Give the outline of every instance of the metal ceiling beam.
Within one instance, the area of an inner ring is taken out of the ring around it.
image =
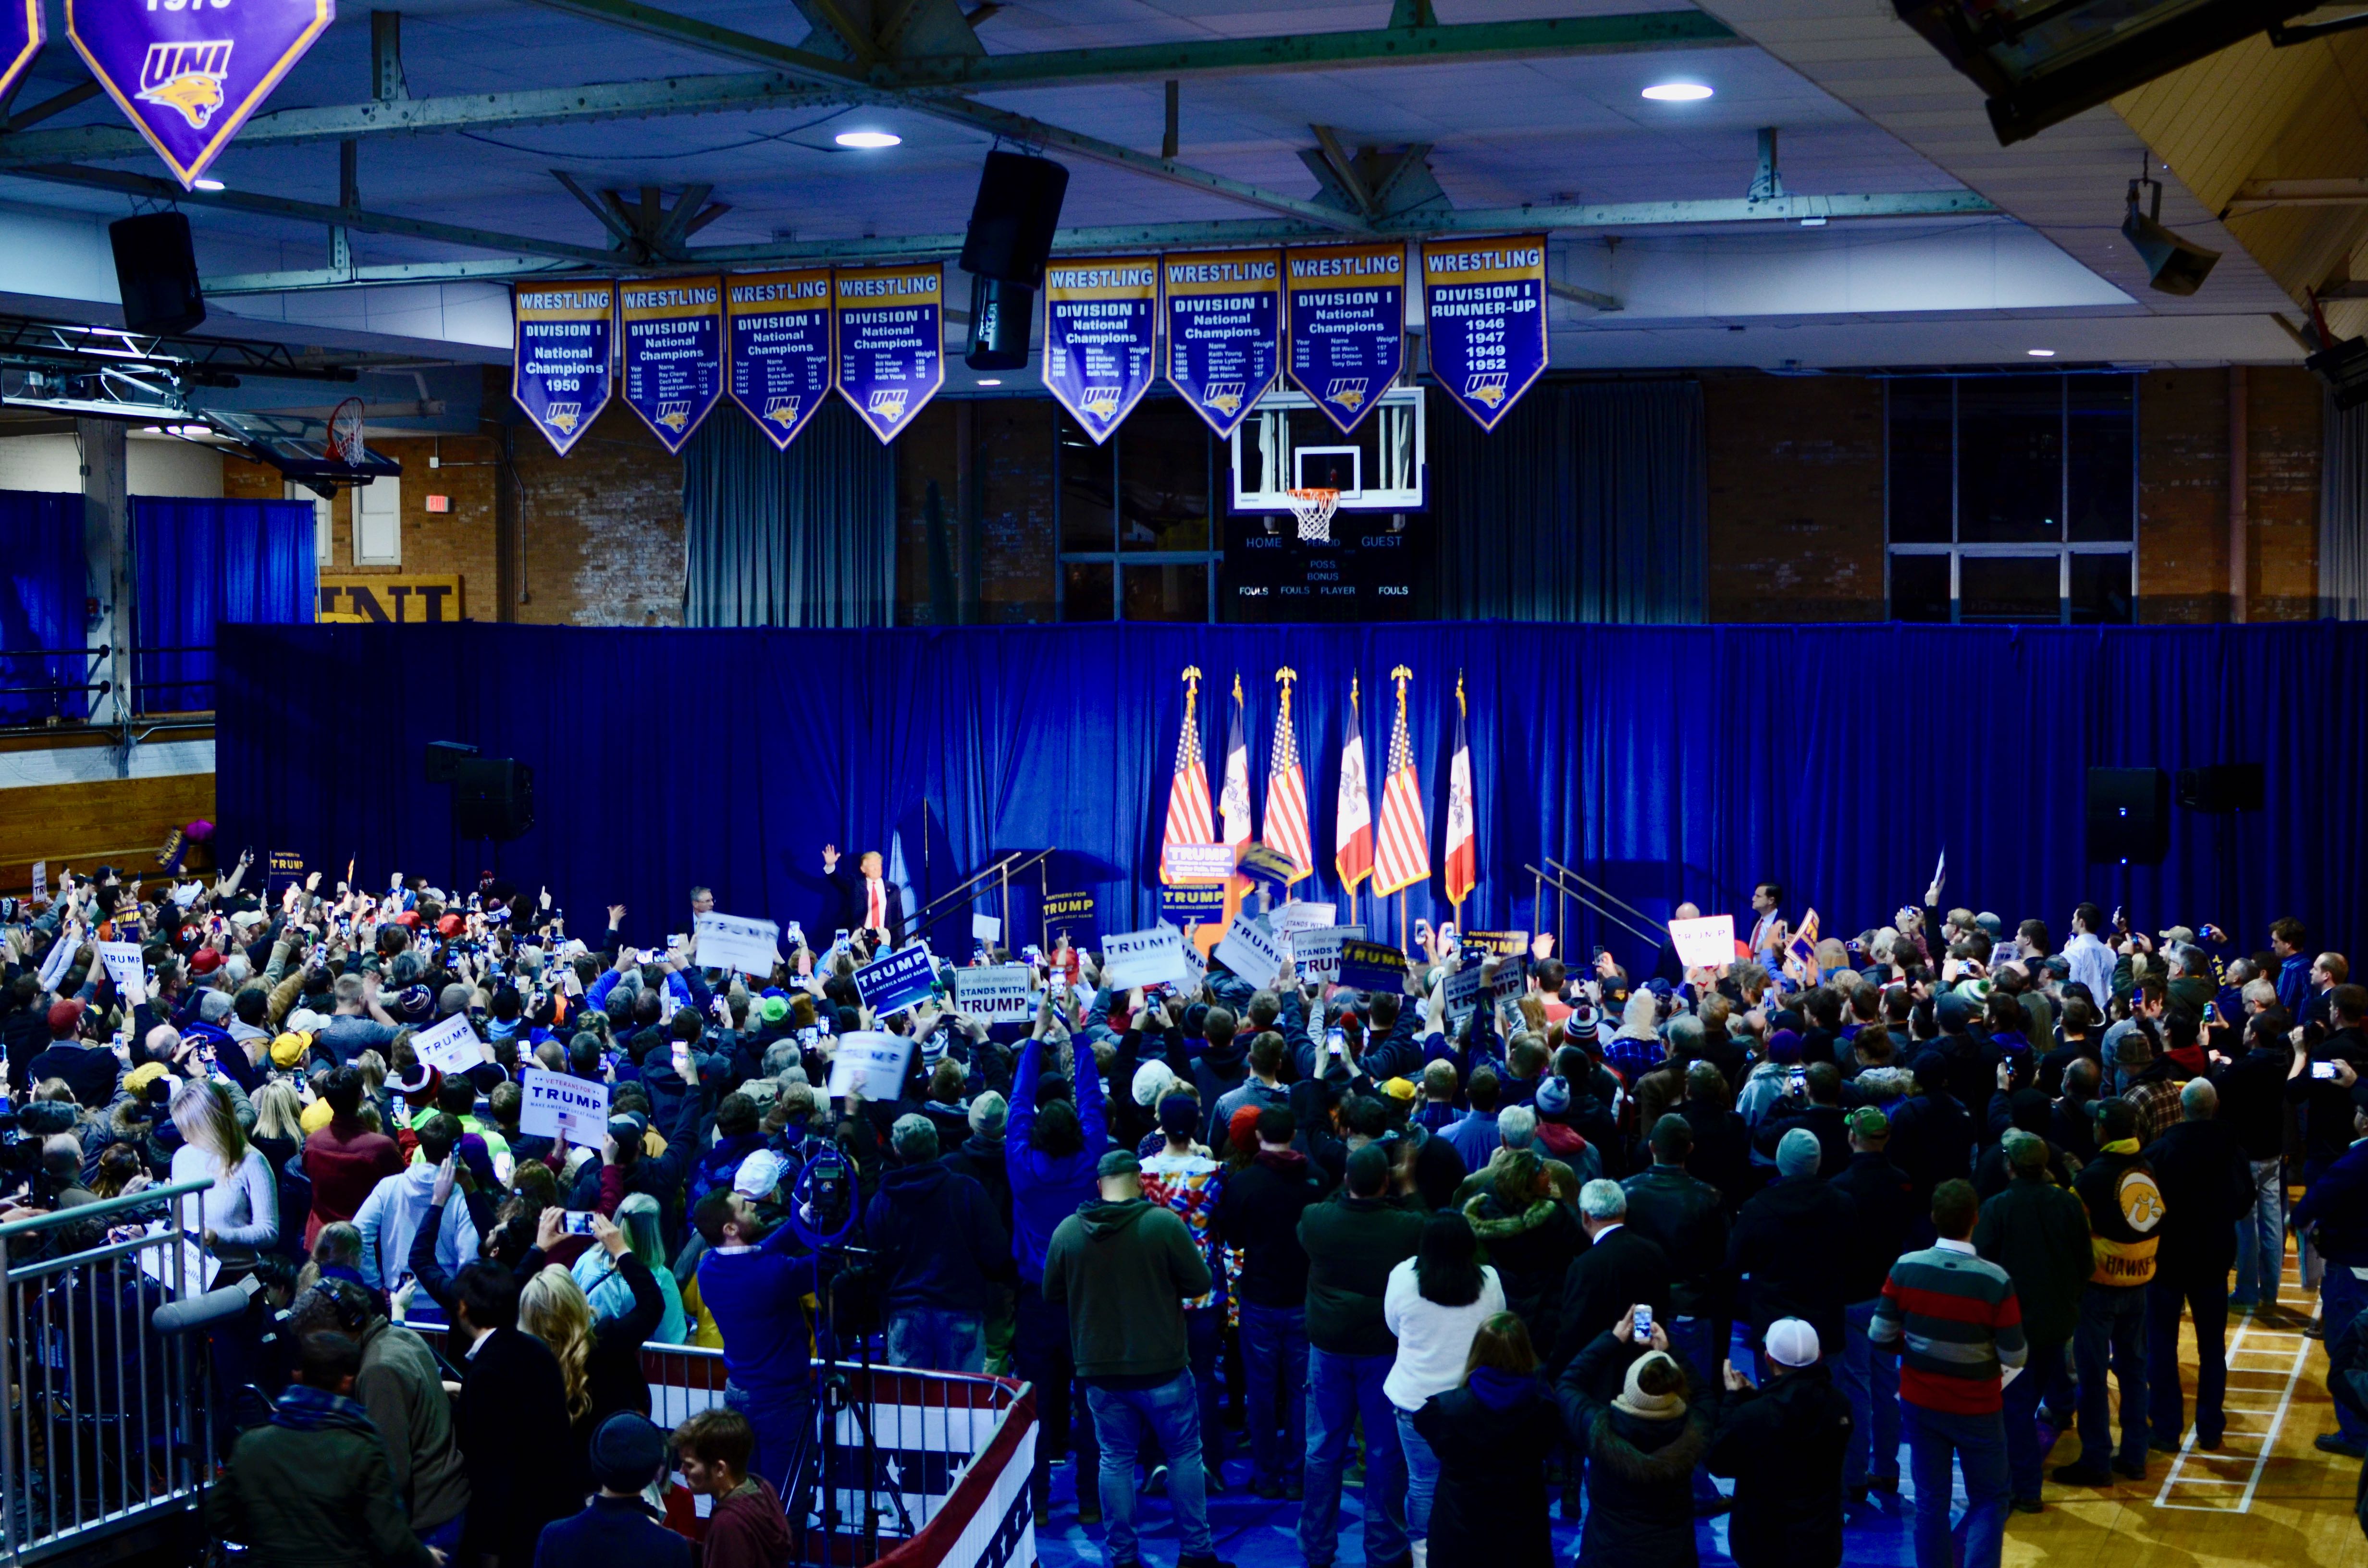
[[[210,277],[203,279],[203,292],[209,297],[305,291],[334,288],[512,279],[556,270],[576,270],[564,261],[528,256],[507,256],[456,261],[416,262],[354,267],[348,273],[327,268]]]
[[[10,171],[18,177],[114,192],[190,206],[206,207],[371,233],[397,234],[476,249],[508,251],[550,256],[596,267],[614,267],[620,258],[613,253],[590,247],[318,203],[233,191],[184,190],[177,182],[122,171],[63,165],[44,165]]]
[[[2222,217],[2279,208],[2368,206],[2368,179],[2347,177],[2247,180],[2223,210]]]

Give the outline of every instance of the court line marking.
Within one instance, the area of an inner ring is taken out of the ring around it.
[[[2245,1350],[2242,1343],[2249,1333],[2260,1338],[2292,1339],[2296,1345],[2285,1371],[2284,1385],[2273,1410],[2223,1406],[2224,1412],[2271,1415],[2263,1432],[2241,1434],[2260,1438],[2260,1451],[2253,1456],[2225,1454],[2197,1449],[2195,1427],[2190,1426],[2154,1503],[2160,1509],[2248,1514],[2268,1462],[2273,1452],[2295,1391],[2307,1366],[2311,1339],[2292,1331],[2255,1330],[2250,1312],[2245,1314],[2228,1348],[2228,1359],[2244,1353],[2271,1357],[2289,1354],[2281,1348]],[[2239,1486],[2244,1489],[2233,1507],[2198,1503],[2175,1503],[2169,1500],[2173,1485]],[[2233,1476],[2180,1475],[2190,1460],[2233,1460],[2250,1462],[2250,1472],[2241,1480]],[[2247,1376],[2276,1376],[2275,1368],[2248,1369]]]

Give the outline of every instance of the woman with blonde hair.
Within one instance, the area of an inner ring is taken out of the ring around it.
[[[306,1134],[302,1123],[303,1106],[296,1087],[287,1079],[274,1078],[257,1086],[249,1096],[256,1117],[250,1139],[274,1171],[279,1170],[302,1149]]]
[[[630,1248],[625,1232],[597,1211],[590,1221],[598,1248],[606,1253],[632,1298],[632,1307],[622,1315],[596,1321],[586,1296],[567,1267],[551,1264],[525,1283],[519,1297],[518,1328],[546,1344],[561,1365],[575,1442],[569,1480],[591,1490],[590,1445],[594,1435],[608,1417],[624,1410],[647,1416],[651,1408],[650,1392],[642,1369],[641,1348],[662,1322],[666,1302],[647,1265]],[[541,1212],[539,1244],[547,1251],[565,1234],[565,1211],[548,1208]]]
[[[646,1265],[666,1303],[659,1325],[646,1336],[650,1342],[672,1345],[687,1343],[687,1323],[680,1288],[666,1259],[661,1228],[661,1212],[657,1199],[647,1193],[636,1193],[626,1196],[618,1206],[614,1219],[625,1235],[630,1252]],[[587,1248],[576,1260],[571,1271],[590,1302],[596,1322],[621,1318],[633,1309],[633,1294],[623,1279],[618,1263],[603,1248]]]
[[[234,1283],[251,1271],[257,1255],[273,1247],[279,1234],[276,1180],[264,1155],[251,1145],[238,1123],[230,1098],[219,1083],[201,1077],[186,1083],[173,1096],[170,1115],[185,1142],[172,1157],[170,1177],[175,1184],[202,1179],[211,1185],[198,1196],[202,1244],[221,1264],[214,1285]]]

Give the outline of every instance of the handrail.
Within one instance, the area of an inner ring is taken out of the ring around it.
[[[1020,851],[1009,851],[980,871],[946,892],[928,901],[916,915],[916,923],[934,920],[938,916],[932,914],[939,905],[948,903],[970,887],[986,878],[1009,869],[1009,862],[1019,858]]]
[[[1588,881],[1571,869],[1549,857],[1543,857],[1547,867],[1600,895],[1604,899],[1629,912],[1667,935],[1667,926],[1640,909],[1620,899],[1602,887]]]
[[[1542,884],[1554,886],[1559,893],[1577,900],[1595,913],[1649,942],[1657,943],[1665,938],[1639,927],[1598,903],[1590,896],[1567,883],[1558,875],[1547,872],[1533,865],[1525,864],[1523,869],[1532,875]]]
[[[207,1190],[214,1184],[211,1180],[194,1179],[149,1188],[110,1199],[58,1210],[0,1225],[0,1246],[15,1237],[63,1224],[78,1224],[105,1219],[110,1215]]]

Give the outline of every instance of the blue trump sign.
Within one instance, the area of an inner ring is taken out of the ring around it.
[[[866,1006],[882,1017],[912,1007],[931,994],[935,981],[933,963],[928,949],[916,945],[888,956],[859,971],[853,978]]]

